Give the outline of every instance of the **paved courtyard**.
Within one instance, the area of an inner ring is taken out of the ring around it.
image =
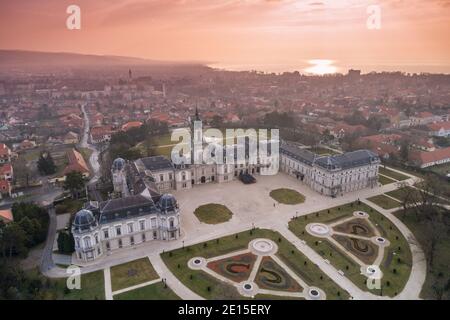
[[[235,181],[219,184],[208,184],[195,186],[193,189],[182,191],[173,192],[179,203],[182,217],[182,230],[186,235],[191,233],[206,232],[209,230],[217,229],[218,225],[208,225],[200,222],[194,214],[195,209],[202,205],[210,203],[216,203],[225,205],[233,212],[233,216],[230,221],[220,224],[220,228],[227,228],[231,231],[234,226],[238,226],[244,224],[250,225],[253,223],[257,226],[264,221],[287,221],[294,216],[313,211],[324,205],[332,206],[336,204],[336,199],[320,195],[299,181],[285,174],[280,174],[273,176],[258,176],[255,184],[246,185],[239,181]],[[287,205],[279,204],[268,195],[273,190],[279,188],[287,188],[295,190],[304,195],[306,199],[304,203],[296,205]]]

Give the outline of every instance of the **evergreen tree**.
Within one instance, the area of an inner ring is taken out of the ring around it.
[[[42,175],[50,175],[55,173],[56,171],[56,166],[50,153],[45,151],[43,152],[42,152],[39,159],[38,160],[37,166],[39,171]]]

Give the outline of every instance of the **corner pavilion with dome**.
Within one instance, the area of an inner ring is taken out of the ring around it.
[[[91,261],[117,249],[135,246],[152,240],[174,240],[180,236],[180,217],[178,204],[174,196],[170,194],[164,194],[159,196],[149,197],[139,194],[101,202],[88,202],[84,208],[77,213],[72,224],[72,232],[75,242],[75,252],[77,260],[85,262]]]

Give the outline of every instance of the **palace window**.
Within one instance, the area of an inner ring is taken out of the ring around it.
[[[121,235],[121,227],[120,226],[116,226],[116,235],[119,236]]]
[[[153,239],[157,239],[157,233],[155,230],[153,233]]]
[[[145,233],[143,234],[142,235],[142,242],[145,242],[146,241],[146,237]]]
[[[133,233],[133,224],[131,223],[129,224],[128,225],[128,233]]]
[[[162,173],[160,176],[160,181],[163,182],[164,180],[164,176]]]
[[[86,237],[85,239],[84,237],[84,242],[85,248],[91,248],[91,242],[90,237]]]
[[[103,231],[104,235],[104,238],[107,239],[109,238],[109,230],[108,229],[104,229]]]
[[[141,231],[145,230],[145,221],[141,221],[139,222],[140,224],[140,229]]]
[[[118,243],[119,248],[122,248],[123,244],[122,245],[122,240],[120,239],[119,238]]]
[[[130,244],[133,245],[135,244],[134,238],[132,235],[130,238]]]
[[[109,252],[110,248],[111,250],[110,246],[110,242],[108,242],[110,241],[106,242],[106,248]]]

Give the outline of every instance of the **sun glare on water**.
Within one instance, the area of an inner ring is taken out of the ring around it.
[[[338,69],[334,64],[334,60],[317,59],[313,59],[315,60],[309,60],[308,62],[311,66],[307,68],[304,69],[304,71],[310,74],[317,75],[321,75],[337,73]]]

